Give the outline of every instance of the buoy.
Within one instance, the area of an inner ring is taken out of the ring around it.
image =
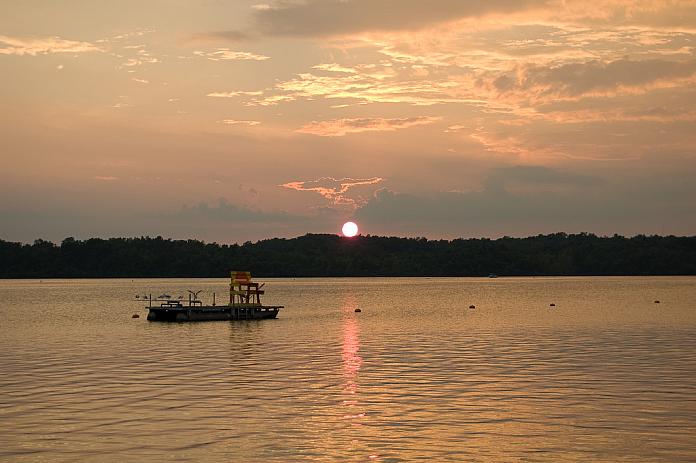
[[[659,300],[655,300],[654,302],[655,304],[659,304],[661,302]]]
[[[471,305],[470,304],[469,309],[475,309],[475,305]]]
[[[139,318],[139,314],[133,314],[132,318],[136,319],[134,318]]]
[[[554,307],[557,305],[555,303],[551,303],[550,306],[550,307]]]
[[[361,312],[361,309],[360,308],[356,308],[355,311],[356,313]]]

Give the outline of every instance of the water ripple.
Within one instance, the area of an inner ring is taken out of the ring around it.
[[[287,306],[277,321],[159,324],[129,317],[141,307],[125,301],[131,294],[196,287],[224,293],[224,280],[115,280],[50,282],[0,282],[2,324],[0,328],[0,458],[11,461],[229,461],[248,462],[555,461],[696,461],[696,350],[695,279],[624,278],[604,279],[500,279],[494,281],[470,279],[281,280],[269,283],[270,293]],[[555,310],[547,309],[550,298],[558,304]],[[652,303],[657,296],[663,301],[658,310]]]

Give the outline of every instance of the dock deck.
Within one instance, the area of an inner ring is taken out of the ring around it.
[[[243,306],[238,305],[234,306],[172,306],[150,307],[147,319],[150,321],[171,321],[175,322],[196,321],[231,320],[250,320],[271,319],[276,318],[279,311],[284,306],[265,306],[255,305]]]

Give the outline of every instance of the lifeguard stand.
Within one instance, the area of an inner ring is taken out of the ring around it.
[[[265,284],[260,285],[251,281],[251,273],[247,271],[231,271],[230,294],[230,307],[237,306],[261,305],[260,299],[260,295],[266,293],[261,289]]]

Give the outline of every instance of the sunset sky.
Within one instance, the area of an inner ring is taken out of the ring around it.
[[[606,234],[696,234],[696,1],[374,0],[307,0],[303,1],[189,0],[3,0],[0,15],[0,239],[17,240],[156,235],[227,243],[314,233],[338,233],[346,219],[358,223],[363,234],[438,238],[520,236],[561,231]]]

